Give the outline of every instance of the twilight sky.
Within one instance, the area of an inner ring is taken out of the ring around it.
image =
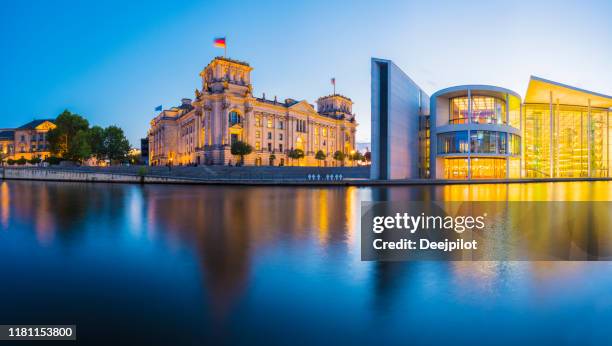
[[[305,99],[312,103],[320,96],[331,93],[330,77],[337,77],[337,91],[353,99],[358,122],[358,141],[370,141],[370,60],[372,56],[391,59],[430,94],[444,87],[460,84],[492,84],[512,89],[524,96],[529,76],[534,75],[612,96],[612,1],[335,1],[197,1],[193,0],[153,1],[104,1],[13,1],[3,4],[0,13],[0,96],[3,113],[0,119],[0,128],[18,126],[35,118],[53,118],[66,108],[85,116],[94,124],[107,125],[115,124],[124,128],[133,146],[145,135],[155,106],[162,104],[165,108],[178,104],[181,97],[193,97],[194,88],[201,87],[198,73],[214,56],[223,54],[222,49],[213,48],[212,38],[227,35],[229,57],[249,62],[255,69],[252,75],[255,96],[265,93],[267,97]]]

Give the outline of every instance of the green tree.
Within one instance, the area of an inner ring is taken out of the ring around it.
[[[34,164],[39,164],[42,160],[38,157],[34,157],[27,161],[31,164],[36,165]]]
[[[71,161],[81,161],[88,158],[91,150],[87,138],[87,133],[89,126],[88,121],[79,115],[66,110],[56,118],[54,122],[57,127],[48,132],[47,137],[49,143],[50,151],[54,154]]]
[[[304,151],[301,149],[291,149],[288,154],[289,158],[298,160],[298,166],[299,164],[299,159],[304,157]]]
[[[353,167],[354,165],[356,163],[354,162],[363,160],[363,156],[359,151],[355,151],[349,155],[349,159],[352,161]]]
[[[15,163],[17,163],[19,165],[24,165],[28,162],[27,161],[24,157],[21,157],[21,158],[15,161]]]
[[[88,134],[88,138],[91,151],[92,155],[98,160],[105,160],[107,156],[105,145],[105,138],[106,136],[105,131],[102,127],[98,126],[94,126],[89,129]]]
[[[371,160],[371,153],[372,152],[368,151],[364,154],[364,161],[366,162],[370,162]]]
[[[275,158],[276,160],[276,155],[274,154],[270,154],[269,159],[270,165],[273,166],[274,164]]]
[[[77,162],[81,162],[91,157],[91,149],[89,143],[89,138],[87,130],[82,130],[77,132],[71,141],[70,156],[67,157],[68,160]]]
[[[240,163],[244,165],[244,156],[248,155],[253,151],[253,147],[247,143],[242,141],[237,141],[231,144],[231,154],[234,155],[239,155],[240,157]]]
[[[345,155],[343,152],[338,150],[333,155],[334,160],[335,160],[341,163],[342,167],[344,165]]]
[[[112,162],[119,162],[123,161],[127,159],[131,148],[128,139],[126,138],[122,129],[116,126],[108,126],[104,131],[104,146],[107,158]]]
[[[315,155],[315,159],[319,161],[318,164],[320,167],[321,161],[326,159],[326,155],[325,154],[322,150],[318,150]]]

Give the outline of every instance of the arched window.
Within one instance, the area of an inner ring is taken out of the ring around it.
[[[240,124],[241,122],[241,117],[239,113],[235,111],[231,111],[229,114],[229,121],[230,125]]]

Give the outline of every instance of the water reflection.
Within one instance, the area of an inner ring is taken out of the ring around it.
[[[456,333],[465,327],[464,319],[488,328],[481,340],[499,341],[498,336],[507,334],[508,343],[516,342],[521,334],[533,333],[531,325],[538,323],[541,338],[566,342],[575,336],[558,332],[561,323],[547,320],[551,315],[562,317],[569,333],[604,330],[603,324],[589,320],[590,325],[583,325],[580,316],[586,313],[604,319],[612,317],[609,290],[612,286],[612,268],[608,263],[502,262],[460,262],[372,263],[360,261],[360,202],[367,200],[495,200],[612,200],[611,182],[471,185],[374,188],[338,187],[328,188],[123,185],[6,181],[0,185],[0,253],[1,263],[14,263],[15,269],[3,268],[4,274],[17,270],[33,272],[25,281],[0,288],[1,296],[16,299],[29,293],[47,297],[52,291],[54,302],[71,306],[65,314],[47,312],[48,319],[88,321],[89,316],[117,319],[112,328],[123,329],[122,321],[143,320],[133,328],[148,330],[150,344],[182,344],[175,337],[180,331],[190,343],[222,336],[228,342],[242,342],[270,336],[282,341],[297,336],[310,343],[326,341],[310,331],[341,331],[338,342],[366,344],[376,341],[399,343],[417,330],[411,341],[426,341],[419,333],[426,333],[441,322],[449,325],[447,334],[438,334],[428,341],[457,341]],[[103,297],[118,310],[110,310],[93,302],[92,297]],[[25,307],[20,314],[22,322],[39,310]],[[71,273],[46,280],[59,267]],[[76,296],[60,293],[63,287],[75,287]],[[162,320],[168,323],[163,331],[149,327]],[[374,325],[388,333],[374,340]],[[7,322],[12,316],[2,309],[0,322]],[[50,268],[40,269],[40,263],[49,263]],[[526,310],[534,317],[523,317]],[[96,334],[92,326],[86,333]]]

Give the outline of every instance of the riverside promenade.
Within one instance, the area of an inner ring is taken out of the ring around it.
[[[124,166],[102,167],[61,167],[57,166],[47,167],[6,167],[1,167],[1,178],[8,180],[31,180],[83,182],[138,183],[171,184],[243,185],[290,185],[301,186],[305,185],[372,186],[414,185],[492,184],[542,183],[553,182],[590,181],[610,181],[612,178],[543,178],[533,179],[529,178],[513,179],[487,179],[467,181],[463,180],[444,180],[422,179],[396,180],[369,180],[369,166],[349,167],[279,167],[261,166],[235,167],[227,166],[169,167]]]

